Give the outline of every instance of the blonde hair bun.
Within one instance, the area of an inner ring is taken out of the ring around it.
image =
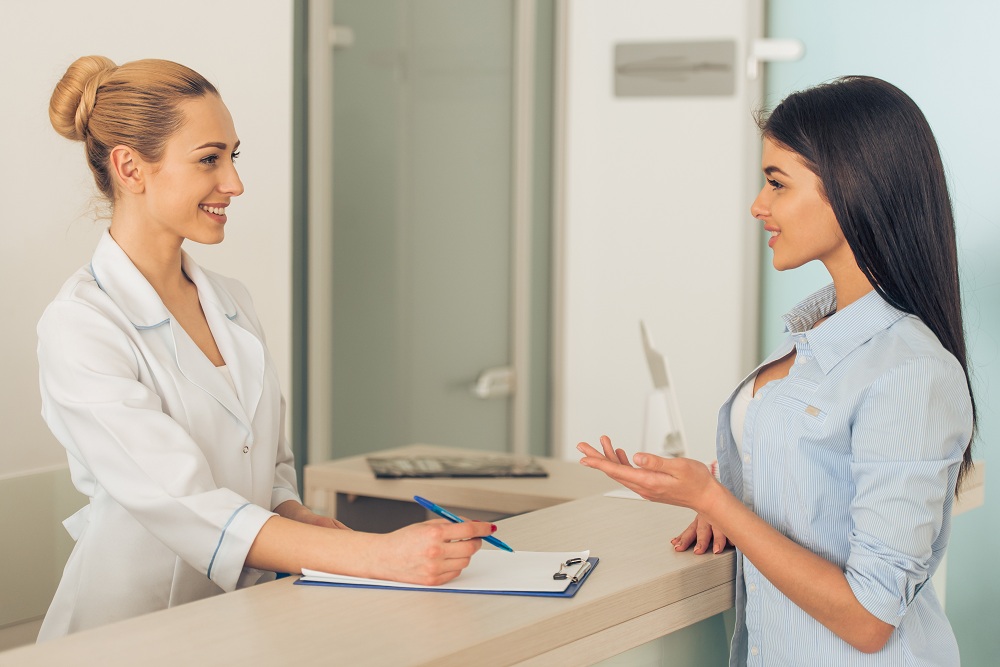
[[[185,118],[181,105],[184,101],[210,94],[218,95],[217,89],[197,72],[172,61],[153,59],[136,60],[117,66],[112,60],[101,56],[85,56],[72,63],[53,91],[49,108],[50,121],[55,130],[64,137],[84,144],[86,158],[100,193],[113,202],[116,196],[116,186],[110,170],[109,154],[116,145],[126,145],[149,163],[160,162],[168,139],[183,125]]]
[[[82,141],[86,138],[91,114],[97,99],[97,91],[101,85],[117,67],[113,61],[103,56],[84,56],[72,63],[54,89],[49,106],[49,115],[52,126],[62,136],[75,141]]]

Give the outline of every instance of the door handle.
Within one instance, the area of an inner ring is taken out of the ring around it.
[[[470,392],[479,399],[503,398],[512,395],[515,389],[515,376],[514,369],[506,366],[484,369],[470,387]]]
[[[747,77],[752,80],[757,79],[760,74],[761,63],[768,62],[781,62],[796,61],[802,58],[805,52],[805,45],[798,39],[761,38],[752,40],[747,60]]]

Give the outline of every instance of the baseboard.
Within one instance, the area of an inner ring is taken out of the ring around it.
[[[10,628],[16,634],[14,627],[35,621],[45,614],[74,543],[60,523],[85,504],[86,498],[72,486],[68,469],[64,467],[4,477],[0,481],[0,529],[4,542],[0,567],[0,629]]]
[[[42,618],[37,618],[0,629],[0,652],[35,643],[42,622]],[[0,656],[0,662],[2,662],[2,656]]]

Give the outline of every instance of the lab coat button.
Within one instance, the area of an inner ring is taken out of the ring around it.
[[[249,446],[244,445],[242,452],[245,454],[249,452]]]

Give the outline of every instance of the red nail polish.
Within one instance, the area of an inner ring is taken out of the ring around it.
[[[491,524],[491,532],[496,532],[497,530],[497,526],[493,524]]]

